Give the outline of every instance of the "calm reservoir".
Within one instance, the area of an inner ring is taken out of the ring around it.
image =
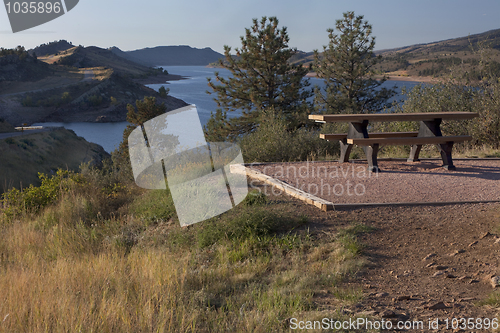
[[[170,73],[188,77],[188,79],[175,81],[170,81],[165,84],[153,84],[147,86],[157,90],[163,85],[170,90],[169,94],[190,104],[196,104],[201,124],[205,125],[210,118],[210,114],[216,110],[217,106],[213,99],[215,95],[210,95],[205,92],[209,89],[206,78],[210,77],[215,80],[214,72],[218,72],[226,77],[231,73],[227,69],[211,68],[200,66],[161,66]],[[117,148],[122,139],[123,131],[128,123],[126,122],[119,122],[117,123],[38,123],[33,125],[54,126],[62,126],[73,131],[79,136],[83,137],[88,141],[96,143],[102,146],[108,153]],[[383,86],[388,87],[396,86],[398,89],[404,86],[411,88],[420,83],[403,81],[386,81]],[[317,85],[321,87],[324,86],[322,80],[315,78],[310,78],[311,86]],[[238,116],[240,113],[235,112],[227,115],[231,117]]]

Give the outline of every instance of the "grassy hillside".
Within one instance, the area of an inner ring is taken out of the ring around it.
[[[15,129],[14,126],[13,126],[4,120],[5,119],[0,118],[0,133],[12,132],[16,130]]]
[[[28,82],[23,79],[22,71],[19,66],[11,68],[7,66],[0,67],[0,116],[10,123],[18,126],[23,123],[54,121],[70,121],[103,122],[124,121],[126,117],[126,105],[148,96],[156,97],[167,105],[168,111],[187,105],[182,101],[171,97],[161,98],[157,92],[133,81],[152,77],[160,82],[166,82],[167,76],[163,70],[144,66],[118,56],[109,50],[93,47],[78,46],[35,58],[23,49],[2,50],[0,54],[0,62],[12,62],[15,57],[19,63],[22,56],[24,62],[36,63],[38,67],[45,68],[48,73],[44,76],[37,75],[38,79]],[[49,52],[67,47],[68,43],[64,41],[43,46],[34,50]],[[33,77],[37,72],[27,65],[23,65]]]
[[[62,51],[65,51],[69,49],[74,47],[74,45],[70,42],[65,41],[67,40],[58,40],[60,41],[56,41],[45,44],[42,44],[37,47],[28,51],[31,55],[43,56],[56,54]]]
[[[37,58],[30,55],[23,47],[20,46],[15,49],[6,49],[0,48],[0,82],[11,81],[36,81],[44,78],[53,73],[52,72],[48,65],[43,62],[37,60]]]
[[[374,69],[377,73],[397,77],[413,77],[440,78],[449,75],[452,69],[457,66],[460,66],[462,71],[468,71],[471,76],[477,75],[477,69],[481,61],[480,54],[473,52],[481,46],[491,49],[488,55],[491,66],[490,70],[500,74],[500,29],[479,34],[441,41],[414,45],[391,49],[375,51],[375,54],[382,57],[381,61]],[[307,66],[313,62],[313,53],[299,51],[297,55],[292,58],[292,63],[297,63]],[[322,51],[322,46],[317,48]]]
[[[82,68],[104,67],[113,70],[113,72],[121,75],[136,76],[140,76],[152,74],[154,71],[153,69],[136,63],[121,57],[108,50],[92,46],[88,47],[77,46],[58,53],[57,55],[52,55],[40,58],[40,59],[47,62],[71,67]]]
[[[306,217],[297,216],[295,204],[280,200],[271,201],[263,194],[253,193],[238,207],[220,216],[187,228],[179,226],[172,199],[168,191],[142,191],[133,185],[119,182],[114,174],[88,170],[79,175],[60,173],[45,180],[42,187],[29,189],[23,193],[11,192],[0,207],[0,288],[5,291],[0,302],[3,329],[10,332],[26,331],[39,332],[279,332],[288,330],[290,317],[299,315],[312,320],[325,316],[326,300],[339,309],[358,301],[362,293],[345,282],[353,278],[365,261],[361,256],[363,247],[358,238],[372,229],[360,224],[344,225],[333,232],[312,234]],[[336,318],[348,318],[346,313],[334,311],[328,314]]]
[[[0,140],[0,154],[2,158],[0,160],[0,190],[5,190],[11,187],[26,187],[30,184],[38,185],[40,181],[38,177],[38,172],[49,174],[53,173],[59,168],[74,170],[78,170],[82,163],[94,161],[100,163],[105,157],[109,156],[101,146],[88,142],[82,138],[75,135],[74,132],[60,128],[52,131],[21,136]]]
[[[454,69],[460,68],[461,72],[467,72],[470,79],[477,79],[479,76],[478,69],[481,62],[487,60],[480,57],[488,57],[490,69],[496,75],[500,74],[500,29],[490,31],[480,34],[437,42],[409,46],[388,50],[383,50],[375,53],[382,56],[382,61],[375,69],[382,74],[402,76],[443,78],[449,76]],[[489,48],[489,54],[474,52],[480,48]]]

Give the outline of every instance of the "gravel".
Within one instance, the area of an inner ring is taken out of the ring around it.
[[[464,202],[500,200],[500,160],[478,160],[454,160],[456,171],[448,171],[442,168],[441,160],[432,160],[416,162],[394,161],[379,161],[379,166],[382,171],[378,173],[372,173],[368,171],[366,161],[358,161],[341,164],[335,161],[329,162],[311,162],[277,163],[254,165],[250,167],[265,174],[323,199],[336,203],[395,203],[436,202]]]

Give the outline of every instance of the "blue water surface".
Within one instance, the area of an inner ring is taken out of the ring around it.
[[[170,73],[180,75],[186,77],[186,79],[167,82],[164,84],[152,84],[147,86],[157,90],[163,85],[170,90],[169,94],[174,97],[181,99],[190,104],[195,104],[197,107],[201,125],[205,125],[209,119],[211,112],[215,112],[217,105],[213,99],[216,95],[210,95],[206,92],[211,89],[207,83],[207,78],[210,77],[215,81],[215,72],[219,72],[222,76],[227,77],[231,74],[227,69],[211,68],[200,66],[161,66]],[[117,148],[122,139],[123,132],[128,122],[108,123],[53,123],[39,123],[33,125],[54,126],[61,126],[74,131],[77,135],[86,139],[87,141],[96,143],[102,146],[108,153]],[[401,87],[405,86],[409,89],[420,83],[403,81],[387,81],[381,86],[388,88],[395,86],[400,91]],[[325,87],[323,81],[316,78],[310,78],[311,86],[317,85],[321,87]],[[237,117],[240,113],[236,111],[228,115],[231,117]],[[400,94],[395,98],[401,99]]]

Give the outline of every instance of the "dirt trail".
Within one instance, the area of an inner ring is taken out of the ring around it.
[[[441,206],[392,206],[337,210],[325,212],[303,202],[280,193],[266,185],[261,188],[274,200],[290,202],[311,221],[309,227],[315,237],[329,237],[341,228],[358,223],[373,227],[374,231],[362,235],[358,238],[366,246],[362,254],[368,263],[348,282],[352,288],[361,292],[362,298],[346,308],[340,310],[335,296],[318,291],[315,301],[319,309],[330,313],[341,310],[347,317],[367,316],[375,320],[389,320],[395,325],[399,322],[425,323],[425,329],[409,329],[400,331],[415,332],[458,332],[450,328],[453,318],[486,318],[499,320],[500,308],[482,304],[494,291],[490,277],[500,274],[500,203],[447,205]],[[439,320],[439,330],[428,329],[428,321]],[[482,331],[465,329],[461,332]],[[446,318],[450,327],[446,330]]]

